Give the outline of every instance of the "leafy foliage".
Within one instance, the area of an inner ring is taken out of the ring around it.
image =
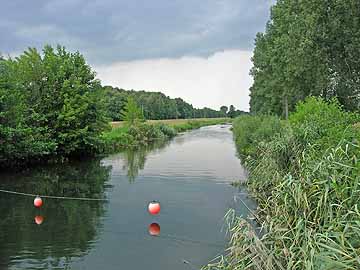
[[[144,120],[144,116],[142,111],[138,106],[132,97],[128,97],[127,102],[125,106],[123,111],[121,112],[122,114],[122,119],[128,123],[126,124],[133,125],[138,121],[142,121]]]
[[[220,107],[220,111],[225,115],[227,115],[228,109],[228,107],[224,105]]]
[[[95,74],[87,64],[80,53],[69,53],[64,48],[59,46],[55,49],[47,45],[41,54],[34,49],[29,49],[17,58],[0,61],[0,143],[0,161],[1,165],[17,162],[27,162],[42,159],[46,156],[64,156],[90,154],[95,153],[100,142],[99,136],[108,126],[102,103],[100,82],[95,79]]]
[[[234,122],[234,131],[241,154],[248,154],[244,161],[249,171],[249,186],[259,203],[258,211],[254,215],[263,226],[264,234],[260,236],[241,218],[234,218],[231,226],[232,240],[228,255],[218,262],[208,266],[208,269],[328,269],[359,269],[360,243],[360,206],[358,198],[360,194],[360,131],[358,124],[360,115],[344,111],[337,101],[328,102],[317,98],[310,98],[297,106],[295,112],[290,115],[289,123],[273,130],[269,129],[268,122],[275,120],[270,116],[257,117],[242,116]],[[256,142],[252,137],[256,133]]]
[[[265,33],[259,33],[256,38],[256,45],[253,58],[254,66],[251,71],[255,81],[251,89],[251,112],[260,113],[274,113],[280,115],[287,116],[287,112],[294,110],[297,102],[303,100],[308,96],[319,96],[326,99],[336,97],[346,110],[358,110],[360,105],[360,67],[359,63],[360,51],[358,44],[360,36],[360,2],[356,0],[315,1],[309,0],[300,1],[280,0],[274,5],[271,11],[271,18],[267,25]]]
[[[275,116],[255,115],[257,116],[245,115],[235,119],[233,122],[233,130],[237,148],[240,153],[245,156],[255,154],[255,150],[260,142],[269,142],[275,134],[281,131],[281,123],[279,118]]]
[[[130,97],[135,101],[138,107],[141,107],[145,119],[161,120],[166,119],[179,119],[202,118],[216,118],[225,117],[223,112],[214,110],[209,108],[197,109],[190,104],[179,98],[172,99],[160,92],[136,91],[129,91],[109,86],[105,86],[103,89],[105,96],[105,103],[108,117],[109,117],[114,121],[124,120],[121,112],[124,110],[128,99]]]

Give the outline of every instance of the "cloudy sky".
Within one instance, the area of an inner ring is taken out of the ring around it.
[[[249,91],[252,81],[248,74],[251,67],[251,58],[256,32],[263,31],[269,16],[269,8],[276,0],[63,0],[0,0],[0,52],[4,55],[17,55],[29,47],[41,48],[45,44],[62,44],[70,50],[79,50],[97,72],[103,84],[116,86],[127,89],[161,91],[172,97],[181,97],[197,107],[210,107],[218,109],[222,105],[234,104],[239,109],[248,110]]]

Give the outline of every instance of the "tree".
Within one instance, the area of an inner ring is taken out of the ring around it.
[[[223,106],[220,107],[220,111],[226,116],[228,109],[228,107],[223,105]]]
[[[75,155],[94,154],[101,143],[100,135],[108,126],[108,120],[105,116],[101,92],[101,86],[99,81],[95,79],[95,74],[86,63],[84,58],[79,52],[73,53],[67,52],[64,47],[59,46],[55,49],[47,45],[41,54],[35,49],[29,49],[15,59],[0,60],[0,97],[0,105],[1,109],[0,118],[0,166],[9,163],[34,161],[47,158],[51,156],[61,156],[66,157]]]
[[[228,115],[230,118],[234,118],[235,116],[235,107],[232,105],[231,104],[229,110]]]
[[[133,125],[139,121],[143,121],[144,119],[143,113],[141,109],[138,106],[135,101],[132,97],[128,97],[127,102],[123,111],[122,112],[122,119],[128,123],[126,124]]]
[[[209,108],[196,109],[190,104],[179,98],[173,99],[160,92],[151,92],[128,90],[121,89],[108,86],[104,86],[103,90],[107,115],[114,121],[118,121],[122,118],[121,113],[124,109],[128,98],[130,95],[142,109],[145,119],[151,119],[155,120],[160,119],[176,119],[178,118],[185,119],[197,117],[199,118],[208,117],[223,117],[225,116],[223,112],[214,110]]]
[[[329,99],[336,96],[344,107],[349,110],[355,110],[359,108],[360,102],[360,66],[358,62],[360,55],[360,48],[358,44],[360,36],[360,2],[356,0],[315,1],[309,0],[300,1],[284,0],[278,0],[271,10],[271,18],[267,24],[264,34],[259,33],[256,38],[251,74],[254,78],[254,82],[250,90],[251,94],[250,106],[252,112],[261,113],[275,113],[286,117],[289,111],[294,110],[296,103],[304,99],[308,96],[319,96]]]

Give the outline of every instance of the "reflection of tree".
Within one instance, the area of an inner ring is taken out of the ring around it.
[[[150,145],[145,146],[134,149],[129,149],[123,152],[122,156],[125,160],[123,168],[125,170],[127,170],[127,174],[129,181],[130,182],[134,182],[139,173],[140,170],[143,170],[146,162],[146,158],[148,154],[153,153],[159,152],[167,146],[169,145],[170,141],[168,140],[160,140],[155,142]]]
[[[1,215],[0,224],[0,270],[2,265],[6,267],[13,256],[23,256],[33,267],[46,269],[56,267],[67,268],[72,258],[81,256],[89,250],[97,235],[101,225],[99,221],[105,210],[103,201],[83,201],[48,199],[44,199],[44,206],[39,210],[33,207],[33,198],[7,194],[0,194],[0,211]],[[104,197],[105,184],[109,177],[111,168],[102,166],[99,160],[83,162],[78,164],[54,166],[43,169],[38,169],[32,172],[13,175],[0,175],[0,185],[2,189],[16,190],[22,192],[61,196],[100,198]],[[34,223],[34,218],[37,214],[44,217],[44,223],[39,226]],[[26,256],[22,255],[26,252]]]
[[[125,170],[127,170],[127,175],[130,182],[134,182],[136,178],[138,175],[139,171],[144,169],[144,167],[146,160],[146,151],[143,147],[142,149],[132,150],[128,150],[124,153],[125,161],[123,168]]]

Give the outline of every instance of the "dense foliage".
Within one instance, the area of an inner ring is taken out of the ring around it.
[[[100,142],[100,135],[108,125],[101,99],[101,86],[94,73],[79,53],[69,53],[62,46],[55,49],[47,45],[41,54],[34,49],[29,49],[15,59],[0,59],[0,164],[29,162],[51,156],[64,156],[88,154],[95,153]]]
[[[293,111],[297,102],[303,100],[309,95],[322,97],[326,99],[337,97],[346,110],[356,110],[360,108],[360,48],[359,44],[360,36],[360,1],[354,0],[315,1],[311,0],[298,1],[287,0],[278,0],[271,10],[271,18],[267,25],[265,33],[259,33],[256,38],[256,47],[254,51],[253,62],[254,66],[251,72],[254,78],[254,83],[251,89],[251,112],[260,113],[273,113],[287,117],[288,111]]]
[[[220,109],[219,111],[213,109],[207,108],[198,109],[194,107],[180,98],[173,99],[160,92],[136,91],[133,90],[129,91],[105,85],[104,90],[106,98],[106,106],[109,118],[115,121],[121,121],[123,118],[121,113],[127,102],[128,97],[132,97],[141,109],[146,120],[147,119],[159,120],[166,119],[180,119],[203,118],[209,118],[234,117],[244,113],[243,111],[235,110],[235,106],[231,105],[233,109],[230,114],[225,111]]]
[[[318,98],[309,98],[304,102],[299,104],[294,113],[290,114],[289,122],[281,122],[273,117],[259,116],[238,117],[234,122],[234,133],[239,150],[249,171],[249,187],[257,198],[259,205],[258,211],[254,216],[263,226],[263,235],[258,236],[243,219],[236,218],[232,228],[231,247],[227,257],[223,257],[220,262],[208,267],[210,269],[319,269],[360,269],[360,204],[358,199],[360,194],[360,114],[345,112],[337,101],[328,102]]]

